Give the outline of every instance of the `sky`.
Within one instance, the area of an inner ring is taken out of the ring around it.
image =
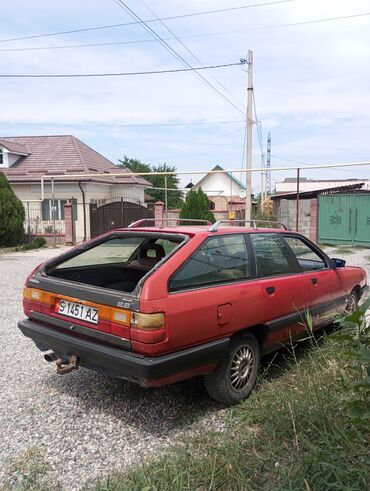
[[[167,43],[193,67],[237,63],[252,49],[254,60],[253,73],[257,118],[261,131],[264,152],[268,131],[272,139],[272,167],[294,167],[298,165],[370,161],[370,15],[312,23],[304,22],[370,13],[370,0],[289,0],[267,5],[275,0],[124,0],[125,4],[143,20],[238,7],[249,7],[222,12],[183,17],[147,24]],[[245,65],[201,71],[202,75],[233,104],[216,94],[192,72],[122,77],[52,79],[0,78],[0,136],[73,134],[115,163],[125,155],[152,164],[167,162],[181,171],[211,170],[216,164],[228,169],[240,169],[244,164],[245,119],[247,70]],[[0,41],[0,74],[70,74],[151,71],[183,68],[182,64],[144,29],[142,24],[9,41],[4,40],[57,32],[132,22],[132,17],[114,0],[13,0],[9,2],[1,0],[2,26]],[[302,172],[302,177],[326,179],[370,178],[370,167]],[[255,123],[253,131],[253,167],[260,168],[261,152]],[[272,172],[272,182],[294,176],[293,170]],[[252,190],[259,191],[260,175],[253,174]],[[182,183],[196,182],[200,176],[182,176]],[[74,45],[116,43],[102,46],[76,46]]]

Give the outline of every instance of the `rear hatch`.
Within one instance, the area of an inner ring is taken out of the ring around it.
[[[24,311],[29,318],[57,329],[69,329],[71,335],[99,337],[100,341],[118,343],[124,348],[129,348],[131,338],[137,339],[137,330],[144,330],[140,334],[140,339],[147,339],[147,342],[158,342],[165,337],[164,317],[161,313],[143,314],[139,312],[139,300],[141,287],[145,280],[177,251],[186,238],[180,235],[156,232],[116,232],[80,246],[55,259],[44,264],[27,280],[24,292]]]

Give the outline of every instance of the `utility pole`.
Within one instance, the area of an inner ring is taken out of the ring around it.
[[[263,203],[266,198],[265,193],[265,155],[262,151],[261,154],[261,183],[260,202],[260,206],[262,212],[263,210]]]
[[[271,195],[272,191],[271,180],[271,134],[269,131],[268,135],[267,144],[267,155],[266,176],[266,190],[267,194]]]
[[[245,210],[245,221],[251,220],[251,210],[252,206],[251,195],[251,179],[252,175],[251,171],[252,165],[252,136],[253,118],[252,111],[253,107],[252,103],[253,91],[253,53],[249,49],[247,58],[248,70],[247,104],[246,147],[246,187]]]

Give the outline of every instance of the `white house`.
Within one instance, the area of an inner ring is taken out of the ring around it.
[[[233,175],[227,172],[220,166],[216,165],[211,171],[224,171],[217,173],[208,173],[199,181],[190,188],[195,191],[201,188],[205,192],[213,204],[212,208],[221,211],[229,211],[231,203],[239,203],[244,206],[245,200],[245,186]]]
[[[0,171],[4,173],[16,195],[22,200],[26,211],[26,229],[30,228],[31,235],[46,235],[51,232],[55,222],[58,235],[63,236],[64,230],[64,205],[68,200],[72,201],[74,210],[76,241],[81,241],[90,237],[90,220],[89,203],[109,201],[115,198],[120,198],[137,203],[144,204],[144,192],[150,185],[145,179],[133,176],[127,168],[118,167],[87,145],[72,135],[61,136],[40,136],[6,137],[0,138]],[[58,176],[54,182],[54,201],[52,196],[51,181],[46,179],[44,200],[41,202],[41,176]],[[103,178],[93,174],[107,174]],[[120,173],[120,176],[109,176],[113,173]],[[73,174],[80,175],[74,178]]]

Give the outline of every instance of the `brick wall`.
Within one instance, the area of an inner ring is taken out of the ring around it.
[[[301,199],[299,202],[299,232],[316,242],[317,238],[317,201],[316,197],[311,199]],[[289,229],[294,230],[296,229],[296,200],[288,199],[276,199],[274,202],[274,212],[277,220],[285,224]]]

